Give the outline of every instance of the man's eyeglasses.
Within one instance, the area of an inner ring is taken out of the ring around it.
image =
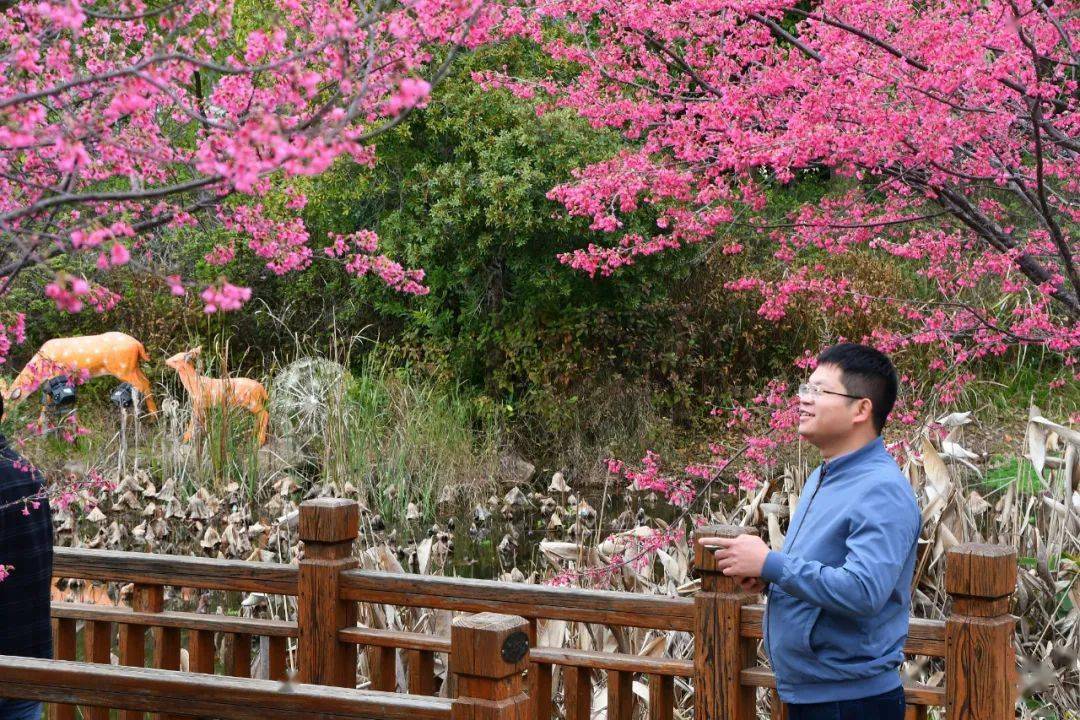
[[[852,399],[865,399],[865,396],[857,396],[839,392],[825,390],[816,385],[808,383],[803,383],[798,386],[797,393],[799,397],[813,399],[818,397],[823,394],[828,394],[846,397]]]

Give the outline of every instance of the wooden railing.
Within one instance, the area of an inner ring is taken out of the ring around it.
[[[121,668],[106,664],[0,656],[0,697],[62,703],[82,705],[84,715],[108,717],[109,709],[119,709],[125,714],[141,717],[145,711],[163,716],[186,716],[270,720],[353,719],[396,720],[519,720],[529,701],[522,688],[521,676],[528,659],[528,644],[506,642],[517,637],[525,639],[527,623],[521,618],[485,613],[455,620],[451,644],[455,647],[453,667],[459,690],[454,700],[295,683],[229,677],[147,668]],[[506,653],[508,644],[516,654]]]
[[[53,603],[57,658],[75,660],[75,623],[82,620],[86,661],[108,664],[114,626],[118,628],[118,654],[121,665],[144,666],[145,631],[151,630],[154,668],[178,669],[181,640],[186,636],[191,672],[214,673],[214,634],[225,638],[222,666],[228,675],[248,675],[253,637],[268,654],[268,678],[284,679],[286,642],[295,638],[297,681],[355,689],[358,647],[366,647],[371,667],[371,689],[396,690],[399,652],[407,672],[407,690],[416,696],[435,693],[435,654],[448,653],[452,669],[460,646],[442,636],[357,627],[358,602],[524,617],[531,649],[527,676],[530,720],[551,720],[553,667],[563,672],[565,720],[589,720],[594,673],[606,673],[608,718],[630,720],[636,704],[631,682],[639,675],[647,678],[649,720],[672,720],[676,677],[692,683],[696,718],[712,720],[747,720],[754,717],[756,689],[776,686],[772,673],[756,662],[764,607],[733,580],[718,573],[711,553],[702,549],[701,538],[753,532],[737,527],[708,527],[695,532],[695,565],[703,587],[692,599],[358,570],[351,548],[358,534],[358,506],[349,500],[321,499],[303,503],[298,526],[305,553],[298,566],[102,551],[55,549],[56,576],[135,583],[131,609],[71,603]],[[953,604],[947,621],[911,619],[905,653],[944,659],[945,686],[910,685],[905,689],[911,719],[925,717],[927,706],[945,706],[947,720],[1003,720],[1014,717],[1016,681],[1013,648],[1014,619],[1007,611],[1016,580],[1016,551],[998,546],[966,544],[948,551],[946,587]],[[695,636],[695,658],[690,660],[535,646],[537,621],[545,619],[689,632]],[[163,610],[162,595],[164,585],[297,596],[297,622],[240,618]],[[71,707],[55,707],[53,718],[71,718]],[[783,718],[785,709],[773,698],[772,717]]]

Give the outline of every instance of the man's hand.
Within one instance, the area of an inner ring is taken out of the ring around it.
[[[712,547],[720,547],[714,553],[718,567],[726,576],[737,576],[745,578],[759,578],[761,574],[766,557],[770,550],[767,544],[760,538],[754,535],[745,534],[732,538],[708,538],[705,546]]]

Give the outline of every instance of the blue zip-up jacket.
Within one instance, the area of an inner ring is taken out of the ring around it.
[[[903,646],[907,636],[911,590],[921,518],[913,490],[879,437],[861,448],[822,464],[810,475],[790,523],[782,550],[768,552],[761,577],[769,583],[764,626],[765,646],[775,675],[778,695],[787,703],[815,703],[858,699],[892,691],[901,685],[898,669],[904,659]]]

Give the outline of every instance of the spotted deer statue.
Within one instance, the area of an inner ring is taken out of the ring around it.
[[[191,421],[183,439],[189,441],[196,427],[203,428],[207,410],[219,406],[244,408],[255,415],[257,440],[260,446],[265,445],[269,416],[267,405],[268,394],[264,386],[258,381],[242,377],[217,379],[198,375],[193,364],[201,352],[201,346],[188,351],[179,353],[166,360],[166,365],[176,371],[192,402],[192,414]]]
[[[85,372],[90,379],[108,375],[128,383],[141,393],[151,413],[157,413],[157,405],[150,392],[150,384],[139,365],[150,359],[142,343],[129,335],[119,332],[108,332],[103,334],[65,338],[54,338],[44,343],[27,364],[18,376],[4,391],[5,401],[13,405],[29,396],[41,383],[61,374],[78,375]]]

